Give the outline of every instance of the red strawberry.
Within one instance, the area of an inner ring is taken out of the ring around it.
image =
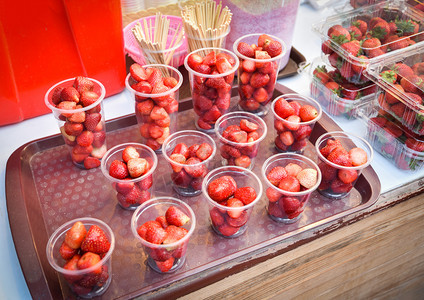
[[[270,170],[271,171],[267,174],[267,178],[270,183],[276,186],[278,186],[281,180],[287,177],[287,172],[285,168],[281,166],[277,166]]]
[[[77,76],[74,81],[73,84],[73,86],[80,94],[84,92],[85,91],[91,91],[94,89],[94,85],[93,81],[92,81],[86,77],[81,76]]]
[[[242,119],[240,122],[240,129],[247,132],[248,133],[255,131],[259,128],[259,125],[253,122],[251,122],[246,119]]]
[[[196,156],[203,161],[207,159],[212,155],[213,149],[211,145],[207,143],[202,143],[199,147],[196,152]]]
[[[74,249],[67,245],[65,241],[60,245],[59,252],[62,258],[66,260],[70,260],[74,255],[78,253],[78,249]]]
[[[166,229],[169,225],[167,221],[166,222],[166,218],[163,214],[163,216],[159,216],[154,220],[161,224],[162,228]]]
[[[166,77],[164,78],[163,79],[163,83],[165,86],[170,88],[171,89],[178,85],[178,80],[176,78],[172,77]]]
[[[153,92],[152,91],[153,87],[152,86],[149,82],[145,81],[141,81],[137,83],[132,85],[131,84],[131,88],[135,90],[137,92],[145,94],[149,94]],[[136,100],[143,100],[145,99],[140,96],[138,96],[137,95]]]
[[[67,86],[69,87],[66,87],[62,90],[61,95],[62,102],[66,102],[66,101],[78,103],[80,100],[80,95],[78,91],[72,86]]]
[[[82,124],[80,123],[65,122],[64,125],[64,130],[67,135],[74,136],[78,136],[83,130],[84,129]]]
[[[130,73],[132,78],[137,81],[143,81],[148,79],[148,76],[146,72],[145,68],[140,65],[136,63],[135,63],[130,66]]]
[[[173,154],[182,154],[185,158],[189,158],[190,153],[189,149],[186,144],[182,143],[178,143],[175,147],[172,153]],[[195,154],[195,151],[194,152]]]
[[[337,178],[331,182],[330,187],[333,191],[334,193],[341,194],[348,193],[352,188],[353,187],[351,183],[347,184],[344,183]]]
[[[216,64],[216,68],[219,73],[225,73],[231,70],[232,68],[231,64],[230,64],[226,58],[222,57],[218,59],[217,58]]]
[[[102,117],[100,113],[94,113],[90,114],[86,114],[86,119],[85,117],[84,125],[87,131],[94,131],[101,120]]]
[[[320,150],[321,153],[326,159],[330,153],[331,152],[335,149],[339,147],[343,148],[340,141],[336,139],[330,139],[326,141],[326,145],[322,148]]]
[[[110,248],[110,242],[108,238],[102,229],[96,225],[92,225],[88,231],[84,240],[81,245],[81,250],[84,251],[88,252],[92,252],[100,254],[108,252]]]
[[[125,195],[129,193],[133,188],[134,186],[134,182],[130,181],[132,179],[128,178],[126,178],[125,177],[124,182],[120,182],[116,183],[116,184],[115,188],[118,193]]]
[[[233,131],[228,134],[228,140],[233,141],[231,142],[242,143],[246,143],[247,141],[247,134],[245,131],[239,130],[241,131]]]
[[[231,198],[227,200],[227,206],[233,208],[240,208],[244,206],[243,202],[240,200],[236,198]],[[231,217],[230,218],[236,219],[240,217],[243,211],[243,209],[229,209],[231,210],[227,210],[227,214]]]
[[[291,192],[299,192],[300,190],[300,183],[298,179],[296,177],[292,176],[285,176],[280,182],[278,186],[280,189]]]
[[[293,115],[295,114],[295,110],[293,106],[289,104],[289,103],[286,99],[282,98],[280,98],[275,102],[274,109],[275,111],[278,116],[285,119],[286,118],[291,115]]]
[[[128,170],[126,165],[124,162],[117,160],[113,160],[109,168],[109,175],[115,178],[119,179],[123,179],[129,176]]]
[[[79,269],[78,266],[78,261],[79,261],[81,257],[79,254],[75,254],[69,261],[67,261],[63,267],[66,270],[71,271],[75,271]],[[69,282],[71,283],[75,282],[79,280],[84,276],[82,275],[76,275],[64,274],[64,278]]]
[[[291,131],[283,131],[279,136],[279,138],[284,145],[286,146],[290,146],[294,143],[294,139],[293,135]]]
[[[80,96],[80,101],[82,105],[82,106],[86,107],[93,104],[99,99],[99,95],[95,92],[91,91],[84,91]]]
[[[186,160],[185,156],[181,154],[177,153],[174,153],[170,155],[169,159],[180,164],[185,164]],[[178,172],[177,173],[181,171],[183,167],[179,165],[175,164],[174,165],[171,161],[171,166],[174,172]]]
[[[315,169],[310,168],[306,168],[302,170],[296,175],[296,176],[301,186],[306,187],[304,188],[309,189],[311,188],[316,184],[318,179],[317,172]]]
[[[61,97],[61,93],[64,88],[65,87],[56,87],[53,91],[52,93],[51,100],[54,105],[58,105],[62,100]]]
[[[393,69],[398,75],[398,76],[402,77],[406,77],[414,75],[414,72],[411,67],[406,64],[402,63],[396,63]]]
[[[124,162],[128,163],[129,160],[133,158],[139,158],[140,156],[140,155],[135,147],[131,146],[127,146],[123,151],[122,154],[122,158]]]
[[[326,163],[322,162],[319,165],[320,170],[322,175],[322,180],[325,181],[330,181],[334,179],[336,177],[337,173],[337,169],[333,167]]]
[[[189,67],[194,70],[197,67],[202,64],[203,60],[203,59],[200,55],[196,54],[192,54],[188,56],[187,62]]]
[[[149,175],[138,182],[138,185],[141,190],[147,190],[151,188],[153,184],[153,175],[151,174]]]
[[[100,166],[101,162],[99,159],[94,157],[89,156],[84,159],[84,164],[83,162],[85,169],[89,170],[88,169],[96,168]]]
[[[207,171],[205,164],[202,164],[200,159],[196,157],[190,157],[186,162],[186,164],[184,168],[185,172],[192,177],[197,178],[201,177],[206,175]]]
[[[173,243],[183,238],[188,232],[188,230],[182,227],[180,227],[173,225],[169,225],[166,229],[167,235],[164,241],[163,240],[163,244],[168,244]]]
[[[213,225],[217,227],[223,224],[225,220],[224,217],[220,211],[216,206],[209,211],[211,220]]]
[[[237,189],[237,185],[234,179],[230,176],[222,176],[218,178],[217,178],[210,182],[207,188],[208,195],[214,200],[218,202],[221,202],[228,199],[229,198],[234,195],[234,194]]]
[[[85,253],[84,253],[78,261],[77,264],[78,269],[81,269],[79,270],[90,268],[97,264],[101,261],[99,254],[89,251]],[[93,274],[101,274],[102,270],[101,266],[100,266],[89,273]]]
[[[336,43],[341,44],[344,42],[352,40],[350,34],[348,30],[342,26],[338,24],[332,26],[328,29],[327,34],[332,40],[336,41]]]
[[[294,135],[295,140],[299,141],[305,139],[310,136],[312,131],[312,127],[309,125],[301,125],[297,130],[293,132],[293,137]]]
[[[106,136],[105,131],[98,131],[93,133],[93,141],[92,146],[96,148],[98,148],[102,147],[106,139]]]
[[[286,196],[282,198],[280,202],[280,207],[282,206],[286,214],[292,214],[296,212],[301,206],[301,204],[299,200],[296,197]]]
[[[358,175],[358,174],[357,170],[345,169],[340,169],[338,172],[338,177],[343,183],[347,184],[352,183],[357,179]]]
[[[352,40],[348,42],[342,44],[341,47],[343,49],[349,54],[355,56],[355,57],[358,56],[360,49],[361,51],[361,46],[358,40]]]
[[[159,222],[155,221],[148,221],[144,223],[137,228],[137,232],[140,237],[144,239],[146,239],[146,232],[154,228],[162,228],[161,224]]]
[[[156,244],[162,244],[165,239],[166,239],[167,235],[167,234],[166,230],[161,227],[159,227],[149,226],[146,231],[145,234],[145,240],[151,243]]]
[[[275,57],[281,54],[282,52],[282,46],[280,42],[273,40],[271,42],[267,43],[263,46],[263,50],[267,51],[268,53],[271,57]]]
[[[247,205],[254,201],[256,198],[256,192],[254,188],[247,186],[246,187],[242,187],[237,189],[234,194],[234,197],[242,201],[244,205]]]
[[[342,166],[351,166],[351,164],[348,152],[345,149],[338,147],[337,148],[330,152],[330,153],[327,158],[329,161],[335,164]]]
[[[167,210],[165,214],[166,220],[169,225],[174,225],[179,227],[184,225],[190,221],[190,217],[180,209],[178,207],[174,206],[170,206]]]
[[[248,44],[244,42],[240,42],[237,46],[237,51],[241,54],[247,57],[253,58],[254,56],[254,51],[252,47]]]
[[[174,172],[171,174],[171,178],[175,185],[181,188],[188,188],[192,180],[192,177],[189,175],[187,173],[183,168],[180,172]]]
[[[87,147],[91,145],[93,143],[94,137],[93,132],[87,130],[85,131],[84,131],[78,136],[76,140],[78,144],[79,145],[83,147]]]
[[[174,262],[175,258],[171,256],[170,258],[164,261],[155,261],[155,262],[157,266],[160,271],[165,273],[172,269]]]
[[[250,85],[254,88],[265,87],[263,86],[267,85],[270,80],[270,78],[268,74],[264,74],[257,72],[251,76],[250,83]]]
[[[302,121],[303,122],[307,122],[313,120],[318,116],[318,112],[316,108],[314,106],[310,105],[303,105],[300,109],[299,111],[299,115]]]
[[[251,162],[251,158],[249,156],[245,155],[241,155],[240,157],[235,158],[234,163],[235,166],[243,167],[244,168],[248,168],[250,166]],[[228,164],[232,165],[231,163]]]
[[[67,232],[65,235],[65,242],[69,247],[73,249],[77,249],[80,248],[81,244],[85,238],[87,233],[87,231],[83,223],[77,220]]]

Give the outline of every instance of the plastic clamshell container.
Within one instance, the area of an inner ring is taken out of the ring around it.
[[[301,66],[298,71],[307,73],[311,80],[310,91],[311,97],[318,101],[328,114],[334,117],[342,117],[349,120],[355,118],[355,110],[358,105],[371,102],[375,97],[376,85],[372,83],[357,85],[340,81],[340,73],[328,61],[328,56],[316,57],[312,62],[306,65],[306,67]],[[342,84],[340,91],[341,95],[340,96],[329,89],[313,72],[318,68],[325,68],[329,76],[329,81],[333,81]],[[346,95],[354,95],[354,94],[358,95],[353,99],[346,98]]]
[[[367,128],[366,139],[375,150],[401,170],[416,172],[422,169],[424,165],[424,138],[415,134],[400,124],[390,115],[376,105],[369,109],[363,110],[362,108],[358,109],[358,117],[366,124]]]
[[[389,113],[403,125],[413,132],[419,135],[424,135],[424,107],[423,103],[424,97],[424,45],[415,45],[401,53],[401,55],[392,57],[381,62],[381,63],[369,66],[365,74],[369,78],[378,85],[377,97],[380,107]],[[396,74],[396,82],[388,82],[380,75],[387,70],[393,70]],[[399,74],[405,75],[405,71],[410,73],[406,77]]]
[[[371,20],[376,17],[380,17],[388,22],[396,20],[404,21],[411,20],[417,23],[419,27],[417,32],[408,36],[402,36],[396,42],[398,42],[409,39],[418,44],[424,46],[424,26],[422,20],[422,13],[400,0],[395,0],[391,1],[387,1],[336,14],[314,25],[312,29],[320,36],[324,46],[329,48],[328,52],[333,52],[339,57],[334,57],[334,60],[339,60],[337,65],[346,79],[353,83],[363,83],[369,80],[362,74],[368,65],[379,63],[391,56],[400,54],[406,48],[396,49],[394,51],[396,41],[388,42],[382,38],[380,46],[372,48],[366,47],[361,44],[358,56],[355,56],[347,51],[339,44],[328,35],[329,29],[335,25],[340,25],[347,29],[356,21],[360,19],[367,23],[367,33],[369,33]],[[349,78],[346,74],[350,74]]]

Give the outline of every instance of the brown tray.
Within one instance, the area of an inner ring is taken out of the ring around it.
[[[295,224],[285,225],[274,222],[267,216],[265,194],[255,207],[246,232],[238,238],[228,239],[217,236],[209,226],[207,206],[201,196],[185,199],[172,191],[168,165],[164,159],[159,159],[159,164],[154,178],[155,196],[172,195],[184,200],[191,205],[197,216],[197,226],[190,241],[185,265],[175,273],[162,275],[151,270],[145,263],[145,257],[140,244],[132,235],[130,228],[131,211],[122,210],[119,205],[111,200],[113,191],[100,169],[82,170],[73,166],[61,136],[55,135],[25,144],[15,151],[8,160],[6,171],[6,196],[10,225],[17,254],[29,289],[34,299],[69,299],[75,297],[47,261],[45,249],[48,238],[61,224],[78,217],[89,216],[101,219],[111,226],[116,238],[116,247],[112,257],[113,265],[113,275],[111,284],[102,299],[127,299],[142,295],[155,298],[174,298],[188,293],[248,267],[285,252],[301,244],[330,232],[345,223],[345,217],[369,207],[375,203],[380,193],[380,182],[372,167],[366,168],[349,196],[334,202],[314,192],[301,219]],[[107,122],[107,143],[109,147],[125,142],[140,140],[134,115],[129,115]],[[270,130],[266,139],[262,141],[260,154],[257,158],[253,171],[260,176],[260,168],[265,159],[274,153],[272,115],[264,117]],[[179,129],[195,129],[190,99],[181,103],[178,123]],[[341,129],[325,113],[312,131],[312,144],[322,133]],[[292,91],[278,83],[273,97]],[[304,153],[313,159],[318,159],[311,142]],[[297,239],[300,233],[311,233],[309,238]],[[217,154],[214,161],[217,167],[219,159]],[[237,95],[237,90],[233,88],[233,95]],[[290,237],[293,243],[286,243]]]

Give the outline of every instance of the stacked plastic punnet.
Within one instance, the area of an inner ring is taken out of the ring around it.
[[[418,44],[404,51],[401,55],[392,57],[378,64],[369,66],[366,76],[376,83],[378,87],[377,96],[377,104],[375,108],[367,113],[361,113],[368,126],[368,137],[370,142],[376,150],[393,162],[401,169],[413,171],[421,170],[424,160],[424,45]]]
[[[404,1],[395,0],[382,2],[376,4],[365,6],[329,17],[325,20],[315,25],[313,29],[322,38],[322,53],[329,65],[316,67],[312,71],[313,78],[311,92],[314,97],[321,97],[324,102],[323,108],[326,108],[325,101],[333,105],[327,105],[326,111],[333,116],[337,116],[343,111],[347,117],[353,116],[349,109],[365,101],[362,93],[355,94],[354,103],[346,102],[346,84],[349,90],[359,91],[371,83],[370,79],[364,75],[368,66],[379,65],[390,58],[403,56],[403,53],[412,47],[424,45],[424,28],[422,22],[422,14]],[[327,77],[324,73],[330,73],[332,80],[323,83],[322,78]],[[333,109],[341,106],[348,107],[347,111],[343,109]],[[318,94],[319,87],[323,89]]]

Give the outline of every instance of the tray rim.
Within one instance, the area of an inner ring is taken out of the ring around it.
[[[338,213],[284,234],[283,238],[278,236],[256,245],[251,246],[227,257],[216,260],[216,265],[201,272],[203,276],[193,276],[199,273],[196,269],[184,272],[185,276],[177,276],[183,274],[176,274],[173,284],[158,287],[156,290],[139,293],[147,288],[119,297],[124,299],[151,293],[157,293],[154,298],[159,298],[186,294],[196,289],[275,256],[291,250],[311,240],[333,231],[352,222],[342,220],[346,217],[364,210],[375,204],[380,196],[381,185],[378,176],[371,166],[363,171],[359,180],[367,181],[371,191],[371,195],[368,201],[343,212]],[[33,298],[54,299],[53,295],[62,294],[59,281],[43,271],[43,265],[47,263],[44,248],[38,251],[34,241],[31,224],[35,220],[29,220],[26,203],[22,180],[20,175],[23,168],[29,167],[29,162],[26,167],[21,155],[28,155],[26,150],[34,144],[38,150],[40,145],[48,149],[50,145],[58,146],[57,140],[63,143],[60,133],[26,143],[14,151],[7,161],[6,172],[6,201],[10,226],[16,252],[27,284]],[[130,118],[136,124],[135,114],[130,114],[107,121],[107,131],[119,129],[119,123]],[[326,114],[318,122],[324,130],[341,130],[339,126]],[[314,227],[318,230],[312,233],[312,237],[300,239],[287,246],[279,247],[279,245],[304,232],[311,232]],[[277,83],[275,88],[278,93],[285,94],[293,91],[281,84]],[[34,265],[38,266],[37,271],[43,276],[37,276],[38,280],[33,281],[28,271],[34,272]],[[182,101],[187,109],[191,102],[189,98]],[[28,265],[28,256],[36,257],[36,264],[31,261]],[[326,224],[331,224],[326,228],[321,228]],[[42,239],[47,241],[48,237],[46,236]],[[370,179],[375,180],[370,184]]]

